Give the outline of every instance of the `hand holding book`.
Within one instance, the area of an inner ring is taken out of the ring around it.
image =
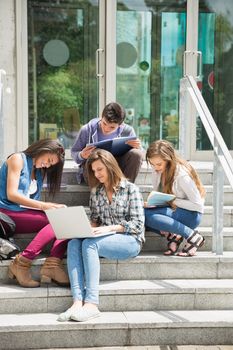
[[[106,140],[101,141],[90,144],[87,144],[86,147],[94,147],[103,149],[108,151],[114,155],[115,156],[120,156],[124,154],[130,150],[130,149],[134,146],[130,145],[130,141],[135,140],[137,145],[138,143],[136,136],[130,136],[126,137],[120,137],[112,139]]]
[[[147,207],[162,206],[164,206],[168,205],[168,202],[175,199],[175,195],[171,194],[164,193],[155,191],[152,191],[149,195],[147,199]]]

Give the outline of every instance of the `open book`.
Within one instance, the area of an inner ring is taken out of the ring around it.
[[[130,145],[126,144],[126,141],[138,139],[137,138],[136,136],[130,136],[126,137],[122,137],[106,140],[101,141],[85,145],[88,146],[93,146],[93,145],[97,147],[108,151],[114,155],[115,156],[120,156],[124,154],[129,151],[132,147]]]
[[[155,191],[152,191],[149,195],[147,199],[147,206],[166,206],[168,202],[174,199],[175,199],[175,195],[171,194],[164,193]]]

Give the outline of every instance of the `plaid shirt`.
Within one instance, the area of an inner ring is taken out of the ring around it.
[[[124,232],[126,232],[137,236],[137,239],[144,243],[144,223],[145,219],[144,217],[143,200],[140,192],[138,187],[134,184],[124,179],[123,179],[113,194],[111,203],[109,203],[106,192],[104,186],[102,186],[92,189],[90,199],[91,221],[101,226],[116,225],[122,225],[124,228]]]

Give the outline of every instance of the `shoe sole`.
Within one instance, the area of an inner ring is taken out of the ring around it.
[[[96,314],[89,317],[85,319],[80,320],[80,318],[79,320],[77,316],[75,319],[75,316],[71,316],[71,320],[73,320],[77,322],[85,322],[98,317],[100,316],[100,312],[99,314]]]

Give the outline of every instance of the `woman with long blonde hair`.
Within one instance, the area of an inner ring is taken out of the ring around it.
[[[196,254],[197,249],[203,245],[205,240],[202,236],[196,229],[200,223],[204,208],[204,203],[205,191],[201,182],[194,168],[185,160],[179,157],[170,142],[163,140],[159,140],[151,143],[146,153],[146,159],[152,168],[152,181],[154,190],[175,195],[175,199],[163,207],[145,207],[145,220],[147,228],[166,237],[168,241],[168,250],[163,254],[168,255],[172,255],[176,254],[180,245],[185,238],[186,243],[182,251],[177,255],[182,256],[192,256]]]

